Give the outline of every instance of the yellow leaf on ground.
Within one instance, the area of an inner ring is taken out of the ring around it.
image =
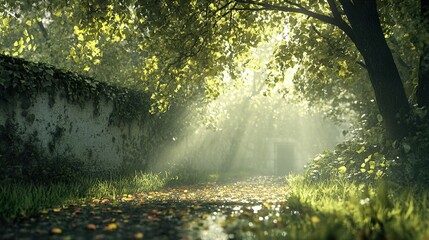
[[[138,234],[137,232],[134,236],[135,239],[142,239],[144,236],[144,234],[140,232]]]
[[[59,228],[52,228],[50,232],[53,234],[61,234],[62,232],[63,231]]]
[[[111,223],[107,225],[104,229],[104,230],[109,231],[113,231],[117,229],[118,227],[119,226],[115,223]]]
[[[61,211],[61,208],[53,208],[52,211],[57,213]]]

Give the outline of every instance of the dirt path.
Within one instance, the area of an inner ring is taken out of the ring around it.
[[[170,188],[157,192],[150,192],[124,196],[120,200],[106,199],[95,199],[91,202],[82,204],[50,209],[34,217],[9,226],[0,226],[0,239],[141,239],[228,239],[237,238],[244,239],[261,238],[265,235],[282,235],[282,223],[281,214],[287,210],[285,203],[287,191],[284,177],[254,177],[240,181],[229,183],[213,183],[184,187]]]

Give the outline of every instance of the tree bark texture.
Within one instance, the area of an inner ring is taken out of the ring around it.
[[[398,70],[391,52],[386,42],[380,23],[375,0],[340,0],[347,17],[349,21],[355,38],[354,42],[364,59],[372,86],[374,90],[378,108],[389,136],[395,139],[400,139],[408,135],[411,129],[406,120],[410,113],[410,107]]]
[[[429,45],[426,41],[423,44],[422,52],[420,56],[418,84],[416,91],[417,104],[421,107],[429,108]],[[427,35],[429,32],[429,0],[421,0],[421,19],[423,30]]]

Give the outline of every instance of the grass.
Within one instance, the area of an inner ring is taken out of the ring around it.
[[[172,177],[167,173],[157,173],[159,174],[140,172],[136,172],[128,176],[112,176],[105,179],[99,179],[95,180],[87,179],[87,183],[84,184],[88,186],[86,195],[96,198],[104,198],[117,199],[117,197],[126,194],[139,193],[158,190],[166,186],[168,182],[172,181]]]
[[[315,183],[309,183],[301,176],[293,176],[289,178],[290,194],[288,204],[288,211],[291,216],[285,216],[287,221],[286,231],[291,239],[429,239],[429,191],[410,187],[400,189],[387,183],[381,183],[376,186],[368,186],[339,179]]]
[[[79,185],[70,186],[69,184],[54,184],[45,186],[41,185],[18,183],[13,183],[11,184],[4,184],[0,185],[0,218],[3,220],[10,220],[19,217],[27,216],[35,213],[44,208],[53,206],[67,201],[72,198],[79,198],[83,196]]]
[[[33,183],[0,183],[0,220],[6,221],[10,221],[20,217],[26,217],[37,213],[46,208],[76,203],[95,198],[107,198],[115,200],[120,196],[124,194],[131,194],[158,190],[170,184],[180,184],[181,177],[173,176],[167,173],[154,173],[136,172],[128,176],[112,175],[100,178],[84,178],[77,180],[64,183],[37,184]],[[186,183],[192,180],[187,178]]]

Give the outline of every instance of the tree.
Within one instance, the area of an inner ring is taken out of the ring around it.
[[[48,61],[73,69],[87,72],[102,78],[108,76],[117,77],[116,83],[124,82],[150,92],[158,110],[165,110],[175,96],[188,97],[194,93],[204,92],[215,97],[224,85],[223,80],[226,71],[234,79],[239,78],[249,58],[248,51],[259,43],[280,35],[283,39],[272,47],[278,48],[272,66],[273,72],[266,82],[277,84],[282,81],[282,73],[295,64],[305,65],[298,70],[295,87],[308,95],[308,88],[322,99],[330,99],[330,105],[338,101],[350,107],[355,102],[366,102],[365,95],[374,95],[377,106],[386,128],[391,137],[399,139],[409,134],[412,127],[406,120],[411,114],[411,109],[404,86],[408,89],[413,80],[403,79],[395,61],[407,67],[414,64],[413,54],[416,50],[401,49],[403,36],[392,33],[395,43],[386,42],[387,31],[400,32],[395,27],[395,15],[388,11],[397,8],[405,9],[404,4],[415,5],[413,1],[402,1],[401,6],[393,2],[369,0],[286,1],[270,0],[265,1],[245,0],[196,1],[192,0],[163,1],[147,0],[104,1],[92,0],[74,2],[40,1],[36,4],[31,1],[4,1],[3,25],[9,27],[9,31],[3,31],[3,53],[44,60],[48,54]],[[34,46],[45,47],[45,52],[41,51],[39,56],[34,57]],[[122,64],[118,72],[110,67],[112,63]],[[366,72],[369,77],[370,89],[361,72]],[[328,89],[320,88],[322,82],[327,82]],[[391,51],[393,44],[400,46],[395,48],[396,56]],[[59,51],[53,52],[48,50],[56,46]],[[324,52],[323,57],[312,54]],[[313,62],[319,63],[319,68],[314,67]],[[418,88],[425,89],[422,81]],[[335,46],[338,39],[342,47]],[[289,30],[294,36],[285,33]],[[22,23],[29,25],[23,28]]]
[[[302,5],[291,1],[285,1],[285,5],[272,4],[254,1],[242,0],[235,1],[250,5],[246,10],[275,10],[287,12],[301,13],[310,17],[335,26],[342,30],[350,39],[354,44],[364,59],[364,67],[367,71],[374,91],[379,111],[383,118],[385,123],[385,127],[393,138],[398,139],[406,136],[411,127],[406,125],[406,118],[410,116],[410,108],[401,79],[392,54],[385,39],[377,10],[376,1],[360,0],[356,1],[344,0],[337,2],[333,0],[328,0],[330,15],[326,15],[314,12],[309,10]],[[260,6],[255,9],[250,6]],[[345,21],[344,16],[348,19],[348,23]]]
[[[427,40],[422,41],[422,52],[420,57],[419,70],[419,80],[418,87],[416,91],[417,98],[417,102],[421,108],[422,107],[429,108],[429,44]],[[423,34],[427,39],[429,32],[429,0],[421,0],[421,22],[422,26]]]

